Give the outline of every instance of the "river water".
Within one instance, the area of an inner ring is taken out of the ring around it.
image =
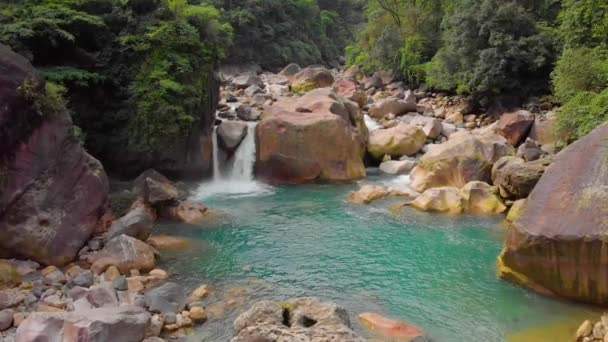
[[[495,261],[501,247],[503,229],[500,217],[453,216],[423,213],[408,209],[397,215],[389,211],[391,200],[380,201],[368,206],[350,204],[345,200],[348,192],[357,188],[357,184],[320,184],[272,187],[256,184],[249,193],[219,193],[211,185],[208,193],[204,183],[197,191],[195,198],[225,213],[222,217],[201,227],[167,225],[159,228],[161,232],[187,236],[195,241],[194,248],[164,255],[163,266],[174,273],[174,279],[190,288],[206,282],[216,289],[207,301],[211,319],[191,337],[192,341],[227,341],[232,335],[232,323],[236,316],[258,299],[283,299],[299,296],[315,296],[341,304],[349,311],[355,330],[365,335],[355,320],[359,312],[371,311],[408,321],[427,330],[435,341],[504,341],[506,337],[519,331],[587,313],[588,309],[556,300],[545,298],[496,278]],[[372,169],[367,182],[386,182],[395,180],[383,178]]]

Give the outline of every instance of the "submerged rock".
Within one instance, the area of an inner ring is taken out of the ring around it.
[[[202,204],[189,201],[182,201],[174,205],[161,208],[161,216],[168,219],[178,222],[195,225],[203,223],[210,218],[213,214],[207,207]]]
[[[308,341],[361,342],[366,341],[352,331],[350,322],[347,312],[342,308],[332,303],[325,303],[316,298],[300,298],[282,302],[262,301],[255,304],[247,311],[239,316],[234,323],[235,336],[230,342],[272,341],[277,342]]]
[[[422,329],[408,323],[389,318],[384,317],[378,314],[365,312],[367,313],[361,313],[358,317],[363,327],[380,337],[401,341],[413,341],[420,342],[427,341],[426,334]]]
[[[549,166],[528,198],[524,207],[509,229],[503,250],[498,259],[497,267],[499,276],[535,290],[542,293],[600,305],[608,305],[608,259],[605,252],[608,248],[604,233],[608,230],[608,160],[608,124],[604,124],[557,155],[553,164]]]

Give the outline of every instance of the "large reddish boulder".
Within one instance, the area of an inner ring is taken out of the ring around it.
[[[529,133],[535,120],[534,114],[524,110],[519,110],[519,111],[503,114],[497,123],[496,130],[497,133],[505,137],[510,144],[514,146],[517,146],[525,140]]]
[[[504,248],[498,259],[498,273],[501,277],[531,288],[541,293],[555,295],[580,301],[602,305],[608,305],[608,262],[606,233],[608,226],[608,124],[604,124],[557,155],[554,162],[548,167],[527,200],[518,217],[510,217],[514,221],[508,230]]]
[[[103,168],[97,160],[87,154],[76,137],[70,117],[60,101],[45,91],[44,83],[26,59],[0,44],[0,136],[0,255],[33,259],[44,264],[64,264],[72,260],[90,237],[107,208],[108,182]]]
[[[367,138],[367,132],[361,112],[356,104],[337,96],[330,88],[324,88],[315,90],[298,99],[286,98],[267,108],[260,123],[256,127],[257,150],[256,173],[258,177],[271,182],[291,182],[298,183],[317,180],[336,181],[345,181],[359,179],[365,176],[365,169],[362,159]]]
[[[508,144],[503,137],[493,134],[476,134],[464,132],[453,134],[445,143],[435,145],[421,158],[419,163],[412,171],[412,187],[420,192],[433,187],[453,186],[460,189],[471,181],[491,182],[491,172],[493,164],[503,156],[515,154],[514,148]]]

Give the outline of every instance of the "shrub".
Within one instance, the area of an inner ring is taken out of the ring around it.
[[[570,142],[582,137],[604,122],[608,121],[608,88],[599,93],[595,93],[586,91],[580,92],[571,97],[558,111],[556,128],[558,136],[566,142]]]

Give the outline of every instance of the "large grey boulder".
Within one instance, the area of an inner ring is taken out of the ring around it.
[[[245,121],[256,121],[260,119],[261,113],[260,111],[248,105],[241,105],[236,109],[237,117],[242,120]]]
[[[15,342],[30,342],[34,341],[55,342],[77,342],[81,341],[94,342],[140,342],[145,338],[147,326],[150,320],[150,314],[138,307],[127,306],[123,307],[94,309],[75,312],[33,312],[18,326]]]
[[[266,341],[282,342],[303,341],[361,342],[366,341],[355,334],[351,328],[349,317],[345,310],[335,304],[322,302],[317,298],[298,298],[281,303],[269,301],[262,301],[255,304],[247,311],[239,316],[234,323],[235,337],[230,341],[237,342]]]
[[[246,136],[248,132],[248,128],[246,124],[242,122],[232,121],[225,121],[220,124],[217,129],[217,133],[219,145],[222,149],[229,153],[231,153],[235,151]]]
[[[261,88],[265,86],[262,80],[258,76],[246,75],[242,75],[237,77],[236,77],[232,80],[232,84],[235,88],[240,89],[246,89],[251,86],[255,85]]]
[[[117,267],[123,274],[127,274],[133,269],[145,272],[152,270],[155,266],[155,259],[158,252],[152,247],[144,242],[129,236],[123,234],[108,241],[102,250],[96,253],[86,256],[85,260],[92,264],[91,269],[94,273],[99,274],[105,271],[105,269],[112,265]]]
[[[142,206],[138,206],[129,211],[126,215],[114,221],[108,231],[106,239],[110,240],[115,237],[125,234],[127,235],[143,241],[147,240],[151,233],[155,219],[148,209]]]
[[[186,298],[183,290],[179,285],[169,282],[157,287],[149,290],[144,294],[146,306],[148,307],[149,311],[157,313],[177,313],[184,309]]]

